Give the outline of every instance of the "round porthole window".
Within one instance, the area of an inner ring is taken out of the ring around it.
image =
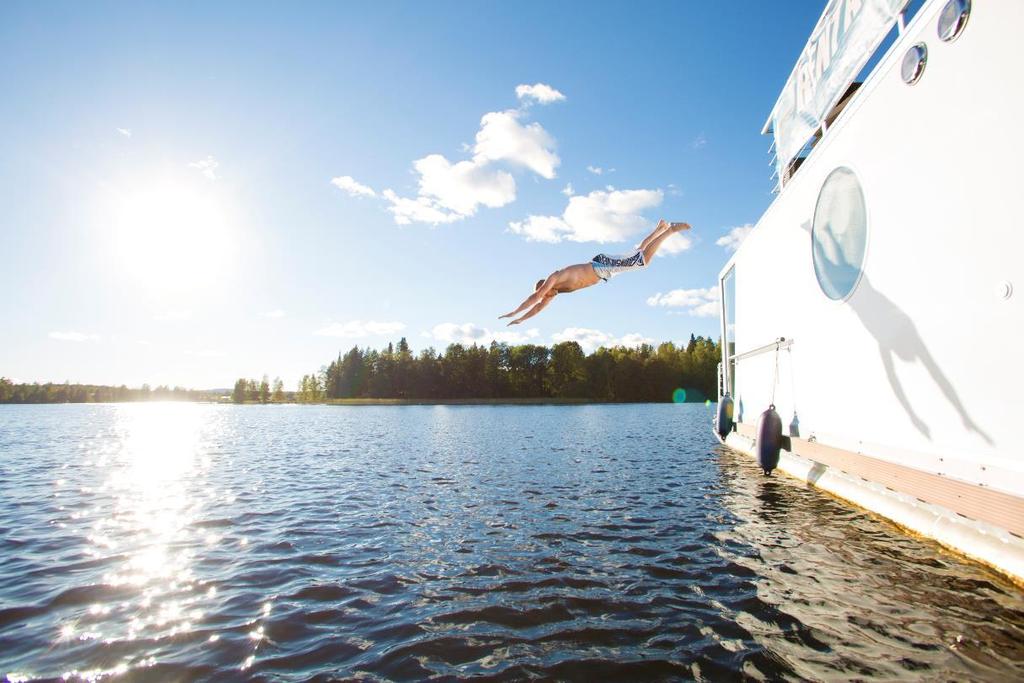
[[[923,43],[918,43],[907,50],[901,64],[901,76],[905,83],[909,85],[914,85],[919,81],[924,72],[927,62],[927,46]]]
[[[962,33],[965,28],[971,12],[971,0],[949,0],[940,14],[937,28],[938,35],[941,40],[948,42],[955,40]]]
[[[819,194],[814,214],[812,230],[812,257],[817,280],[822,290],[831,300],[843,300],[852,293],[862,274],[867,242],[867,210],[861,186],[853,171],[845,167],[838,167],[828,175]]]

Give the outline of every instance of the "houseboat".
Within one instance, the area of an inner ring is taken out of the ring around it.
[[[1024,1],[1009,0],[833,0],[828,3],[764,127],[772,142],[775,195],[770,206],[720,272],[722,354],[715,433],[727,446],[759,458],[766,473],[777,470],[802,479],[1024,582],[1024,445],[1016,420],[1024,421],[1024,362],[1014,349],[1024,342],[1024,55],[1018,35],[1024,24]]]

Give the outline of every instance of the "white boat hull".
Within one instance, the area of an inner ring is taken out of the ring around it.
[[[937,38],[936,21],[944,1],[927,2],[772,204],[721,274],[735,278],[735,310],[724,312],[734,355],[785,338],[794,341],[789,349],[736,359],[729,381],[738,423],[748,431],[771,402],[795,435],[854,454],[973,486],[980,496],[991,490],[1023,500],[1004,524],[965,519],[955,505],[903,502],[899,490],[876,491],[870,476],[858,475],[856,487],[832,464],[814,480],[820,486],[1024,580],[1024,543],[1012,530],[1024,522],[1024,456],[1016,420],[1024,416],[1024,362],[1015,354],[1024,332],[1024,171],[1024,124],[1023,52],[1016,35],[1024,25],[1024,3],[976,0],[965,33],[948,44]],[[832,300],[819,284],[812,258],[812,227],[820,190],[829,174],[841,166],[853,171],[861,186],[867,211],[867,242],[859,280],[847,298]],[[926,68],[917,84],[906,85],[900,75],[901,60],[911,45],[924,42],[929,50]],[[804,479],[814,467],[814,460],[784,453],[782,469]],[[750,443],[740,432],[728,436],[727,444],[750,452]]]

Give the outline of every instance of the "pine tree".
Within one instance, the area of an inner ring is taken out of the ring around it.
[[[232,401],[237,404],[245,403],[248,383],[244,378],[239,378],[235,383],[233,392],[232,393]]]

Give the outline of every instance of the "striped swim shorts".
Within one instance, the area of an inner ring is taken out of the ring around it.
[[[600,280],[607,281],[613,276],[628,270],[643,268],[646,264],[643,251],[639,249],[631,254],[614,256],[603,254],[599,254],[592,258],[591,264]]]

